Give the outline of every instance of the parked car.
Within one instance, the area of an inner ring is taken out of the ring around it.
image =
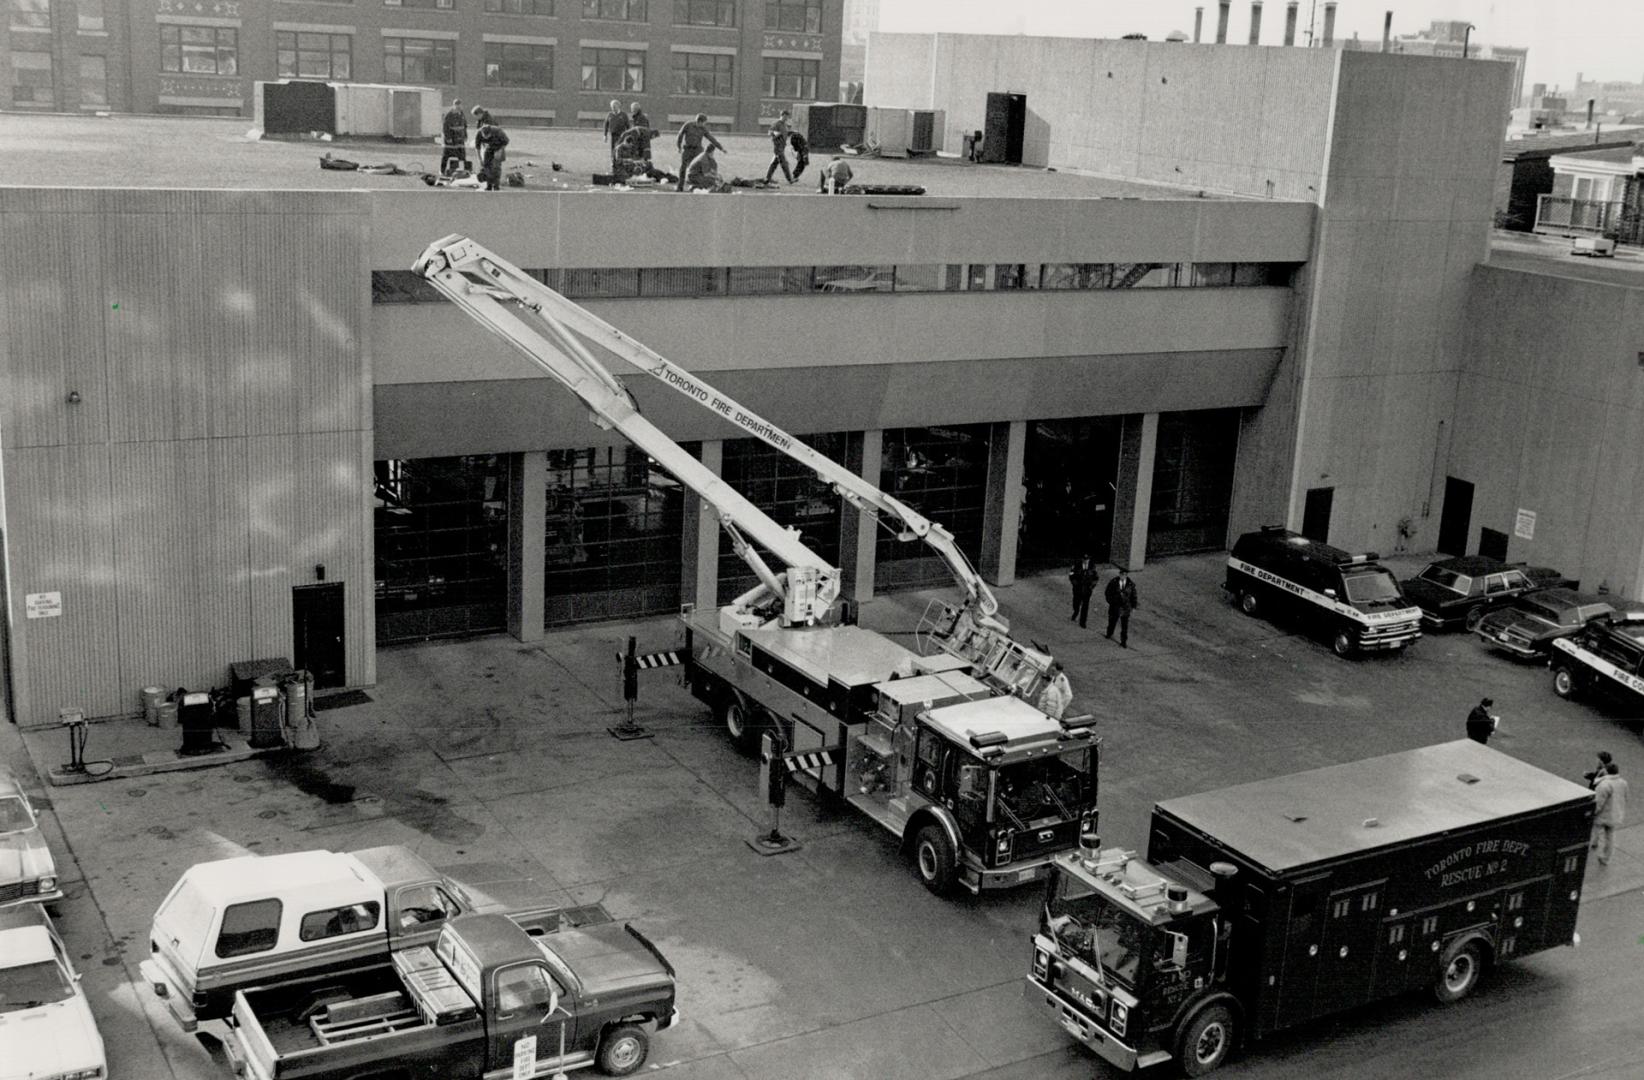
[[[1450,558],[1431,563],[1417,576],[1402,583],[1405,595],[1421,609],[1422,626],[1431,629],[1473,628],[1488,611],[1510,603],[1526,593],[1549,587],[1578,588],[1578,584],[1552,568],[1509,564],[1487,556],[1475,555]]]
[[[77,974],[50,918],[38,904],[31,904],[0,911],[0,1080],[101,1080],[107,1075],[104,1045]]]
[[[1486,646],[1526,658],[1546,658],[1551,653],[1553,640],[1573,634],[1595,618],[1613,614],[1618,609],[1603,597],[1562,588],[1547,588],[1522,596],[1510,606],[1501,608],[1484,615],[1472,629]]]
[[[33,808],[20,783],[10,774],[0,770],[0,909],[37,903],[50,904],[62,899],[54,860],[41,833]]]

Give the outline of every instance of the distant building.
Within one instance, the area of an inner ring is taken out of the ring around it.
[[[1508,108],[1518,108],[1523,98],[1523,82],[1528,48],[1516,46],[1486,45],[1476,40],[1469,40],[1468,30],[1471,24],[1457,20],[1433,20],[1426,31],[1418,34],[1394,37],[1391,51],[1415,55],[1443,56],[1461,58],[1465,52],[1467,59],[1491,59],[1513,64],[1513,73]]]
[[[1618,128],[1601,134],[1595,131],[1575,131],[1565,132],[1530,130],[1508,139],[1504,144],[1502,162],[1497,174],[1495,205],[1497,226],[1516,231],[1530,232],[1536,225],[1540,196],[1555,194],[1554,158],[1594,151],[1609,151],[1632,148],[1634,140],[1644,139],[1644,128]],[[1566,182],[1563,194],[1568,196],[1571,185]]]
[[[611,99],[641,100],[655,123],[669,124],[702,111],[721,127],[752,130],[789,103],[832,96],[838,81],[843,0],[391,0],[279,0],[9,0],[9,33],[0,40],[0,61],[10,78],[0,78],[0,108],[252,116],[255,81],[285,78],[431,86],[487,107],[505,124],[550,126],[599,125]]]
[[[844,0],[840,74],[840,100],[860,101],[864,72],[868,35],[878,29],[880,0]]]

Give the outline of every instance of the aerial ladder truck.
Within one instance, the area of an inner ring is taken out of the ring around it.
[[[449,236],[427,247],[412,268],[481,325],[504,339],[589,407],[593,423],[623,435],[697,495],[712,511],[759,583],[725,606],[684,608],[686,681],[745,749],[763,731],[775,735],[800,784],[842,798],[900,837],[926,887],[941,893],[958,884],[974,892],[1049,876],[1051,858],[1096,828],[1097,745],[1090,717],[1051,717],[1032,704],[1054,673],[1050,655],[1013,640],[993,594],[947,530],[467,237]],[[943,558],[964,593],[959,603],[933,603],[919,624],[916,652],[840,616],[841,573],[644,417],[623,383],[589,348],[590,342],[806,466],[845,501],[906,541],[922,540]]]

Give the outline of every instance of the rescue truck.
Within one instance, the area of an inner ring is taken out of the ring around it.
[[[685,607],[686,675],[693,693],[712,707],[732,738],[745,747],[770,732],[800,783],[841,798],[899,837],[927,888],[940,892],[957,883],[974,892],[1048,876],[1051,855],[1076,846],[1079,832],[1095,826],[1097,745],[1090,718],[1054,718],[1031,704],[1053,676],[1051,655],[1013,640],[993,594],[947,530],[469,239],[451,235],[427,247],[413,269],[482,326],[502,337],[591,408],[595,422],[622,434],[703,499],[759,585],[721,608]],[[961,602],[931,604],[915,633],[918,653],[854,623],[839,602],[841,573],[643,417],[622,381],[589,351],[590,342],[808,467],[849,505],[908,541],[923,541],[943,558],[964,593]]]
[[[1428,988],[1444,1003],[1470,995],[1491,965],[1580,940],[1575,931],[1594,803],[1587,789],[1466,739],[1166,801],[1154,807],[1145,861],[1132,851],[1096,846],[1057,856],[1033,947],[1025,993],[1077,1040],[1126,1071],[1175,1061],[1191,1077],[1221,1065],[1236,1046],[1313,1019],[1412,990]]]
[[[1550,660],[1554,691],[1560,698],[1571,699],[1586,695],[1602,695],[1634,707],[1644,706],[1644,612],[1630,611],[1596,619],[1572,636],[1555,640]]]
[[[1330,641],[1333,652],[1344,658],[1360,651],[1400,650],[1421,637],[1420,610],[1406,599],[1395,576],[1377,563],[1377,553],[1353,554],[1277,526],[1265,526],[1257,532],[1240,535],[1228,559],[1224,589],[1246,615],[1284,614]]]

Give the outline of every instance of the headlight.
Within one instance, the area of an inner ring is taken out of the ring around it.
[[[999,837],[996,843],[996,852],[1000,860],[1008,860],[1011,854],[1013,841],[1013,837],[1010,832],[1006,832]]]
[[[1032,972],[1035,977],[1041,980],[1045,980],[1048,974],[1049,956],[1044,950],[1035,949],[1034,952]]]
[[[54,876],[49,875],[41,877],[38,881],[38,891],[41,893],[51,892],[56,888],[57,880]],[[72,1078],[80,1074],[65,1074]]]
[[[1128,1019],[1128,1006],[1116,1000],[1112,1004],[1110,1025],[1115,1034],[1125,1035]]]
[[[54,1080],[99,1080],[105,1075],[102,1066],[77,1070],[56,1074]]]

